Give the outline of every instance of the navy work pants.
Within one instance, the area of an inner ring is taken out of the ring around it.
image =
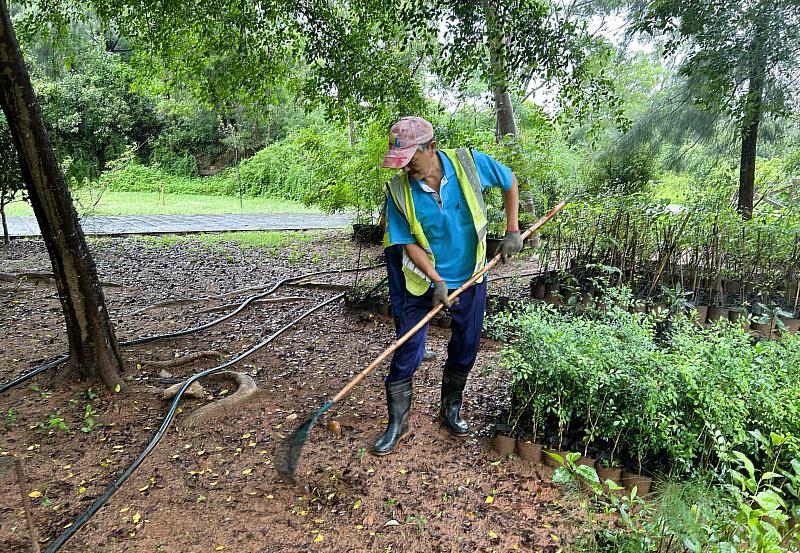
[[[450,340],[448,346],[445,368],[465,375],[469,373],[477,357],[484,317],[487,285],[485,278],[482,283],[471,286],[459,296],[459,303],[453,306],[449,311],[452,319]],[[427,324],[396,351],[391,362],[389,374],[386,381],[391,382],[403,380],[412,377],[423,360],[428,325]],[[423,296],[414,296],[405,290],[400,335],[403,335],[421,320],[432,308],[432,299],[433,289],[429,289]]]

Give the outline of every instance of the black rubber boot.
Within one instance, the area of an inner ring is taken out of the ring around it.
[[[388,408],[388,425],[386,429],[376,440],[372,449],[373,454],[380,456],[386,455],[393,452],[400,441],[410,434],[408,427],[408,420],[413,393],[412,378],[400,381],[385,383]]]
[[[458,437],[466,437],[469,433],[469,427],[466,421],[460,415],[463,393],[468,376],[454,371],[445,369],[442,379],[441,398],[441,406],[440,415],[442,423],[448,430],[452,434]]]

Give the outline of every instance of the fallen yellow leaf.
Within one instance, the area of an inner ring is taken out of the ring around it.
[[[485,503],[488,504],[492,504],[494,501],[494,497],[491,495],[490,495],[486,497]]]
[[[42,495],[40,491],[33,491],[28,494],[30,498],[38,498]]]
[[[322,542],[324,540],[324,536],[320,533],[315,537],[313,541],[316,543]]]
[[[490,530],[488,533],[488,536],[492,539],[496,539],[498,536],[495,532]]]
[[[250,475],[252,471],[251,467],[242,471],[242,474],[246,475]]]
[[[137,512],[133,515],[132,520],[134,524],[138,524],[141,519],[141,514],[138,512]]]

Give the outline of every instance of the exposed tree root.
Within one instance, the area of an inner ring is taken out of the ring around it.
[[[191,363],[200,359],[213,358],[221,359],[222,355],[221,353],[215,350],[205,351],[196,352],[172,359],[164,361],[149,361],[140,363],[143,368],[149,368],[153,367],[158,368],[172,368],[182,366]]]
[[[226,371],[210,375],[206,378],[212,382],[230,382],[237,385],[236,390],[230,395],[220,400],[204,405],[189,415],[181,425],[181,429],[188,429],[218,418],[229,417],[239,411],[244,404],[252,400],[259,395],[259,390],[254,380],[248,374],[230,371]]]

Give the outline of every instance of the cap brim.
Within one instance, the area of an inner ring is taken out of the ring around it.
[[[414,145],[406,148],[390,149],[386,155],[382,167],[385,168],[391,168],[396,169],[404,167],[410,162],[414,155],[418,146]]]

